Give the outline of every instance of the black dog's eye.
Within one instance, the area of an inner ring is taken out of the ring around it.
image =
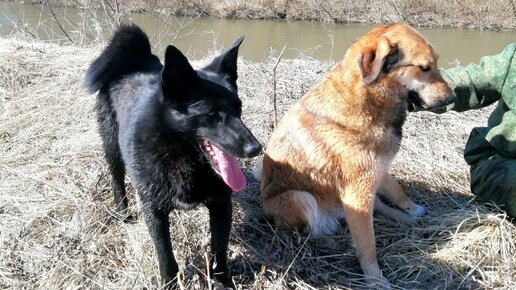
[[[428,66],[422,66],[420,67],[423,72],[427,72],[431,70],[432,69]]]

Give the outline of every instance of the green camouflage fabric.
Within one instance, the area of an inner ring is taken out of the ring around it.
[[[440,73],[452,88],[457,96],[457,101],[448,108],[459,112],[484,107],[498,101],[497,105],[488,120],[487,127],[478,127],[473,129],[466,144],[464,155],[466,162],[470,165],[471,191],[485,201],[494,203],[502,209],[506,211],[509,216],[516,217],[516,43],[511,43],[500,54],[481,58],[480,65],[472,64],[462,67],[457,67],[445,70],[441,69]]]

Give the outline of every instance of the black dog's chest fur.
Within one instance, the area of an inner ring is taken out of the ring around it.
[[[178,132],[167,132],[164,125],[155,116],[161,113],[157,110],[160,105],[155,93],[158,88],[158,74],[137,74],[128,76],[121,82],[113,86],[111,94],[119,126],[119,142],[124,162],[143,204],[161,211],[170,211],[176,208],[183,209],[189,209],[208,199],[215,192],[226,191],[230,190],[213,170],[208,161],[194,140],[188,140]]]
[[[137,144],[139,148],[149,146],[143,150],[134,149],[133,164],[131,164],[130,174],[139,189],[138,193],[145,206],[158,207],[157,210],[164,211],[170,211],[175,208],[184,209],[190,209],[202,202],[207,201],[214,194],[220,194],[221,191],[231,191],[215,173],[206,159],[190,144],[177,147],[168,145],[161,142],[150,144]],[[151,201],[147,206],[146,202],[147,200]]]

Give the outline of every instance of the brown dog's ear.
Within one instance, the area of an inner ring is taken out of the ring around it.
[[[381,71],[387,57],[390,53],[393,47],[390,43],[386,37],[379,37],[375,43],[370,46],[363,49],[361,55],[358,60],[358,64],[364,81],[366,84],[370,84],[376,81]]]

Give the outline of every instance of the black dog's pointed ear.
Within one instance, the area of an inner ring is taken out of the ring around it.
[[[188,59],[177,48],[172,45],[170,45],[166,48],[164,66],[161,75],[162,101],[180,102],[182,97],[184,97],[184,93],[187,89],[192,87],[197,82],[198,78],[197,74],[188,61]]]
[[[244,39],[244,36],[241,36],[232,44],[233,45],[220,55],[215,58],[211,63],[204,68],[204,70],[207,70],[222,74],[229,76],[229,79],[236,88],[237,72],[237,61],[239,48]]]

